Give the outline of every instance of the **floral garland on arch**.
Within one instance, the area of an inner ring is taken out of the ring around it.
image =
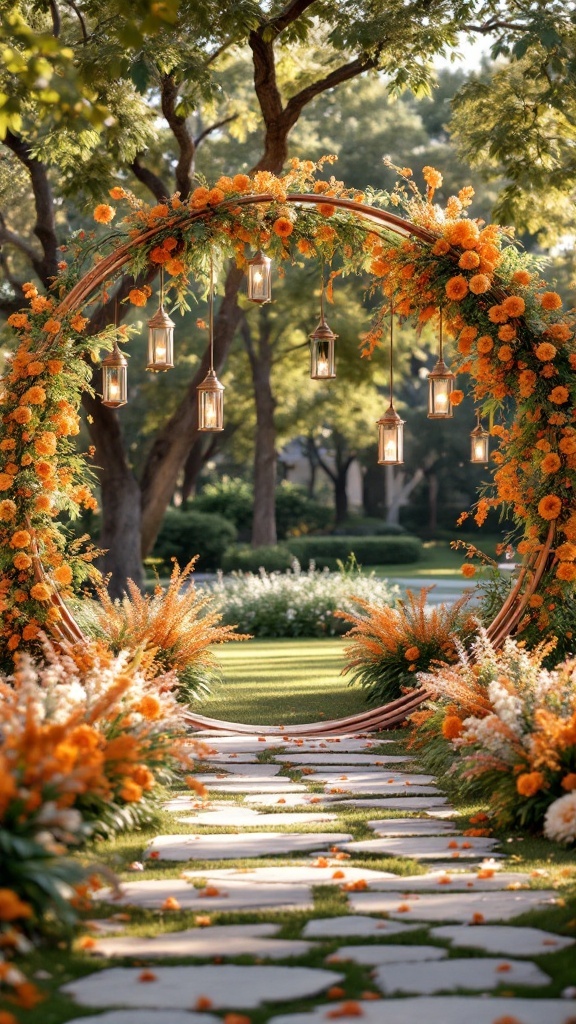
[[[470,375],[474,397],[493,420],[515,401],[517,413],[511,428],[495,423],[491,431],[499,440],[493,485],[487,486],[474,512],[480,526],[492,506],[511,510],[522,536],[517,548],[523,555],[536,551],[553,521],[563,539],[545,587],[552,596],[571,588],[576,578],[576,513],[573,496],[576,468],[574,318],[561,312],[561,298],[543,282],[534,261],[514,247],[510,231],[468,217],[473,190],[465,187],[441,209],[433,201],[442,180],[438,171],[425,167],[426,195],[419,194],[408,169],[400,169],[401,182],[392,193],[350,189],[333,177],[318,179],[330,157],[317,162],[292,160],[285,176],[265,172],[221,178],[212,189],[202,183],[184,203],[177,194],[168,202],[149,207],[121,186],[111,189],[111,200],[128,205],[119,229],[112,228],[118,209],[106,202],[95,207],[94,219],[107,233],[79,231],[63,249],[59,272],[49,295],[40,295],[34,283],[24,286],[29,308],[8,318],[19,337],[0,391],[0,610],[2,614],[0,656],[37,644],[37,634],[57,621],[61,612],[51,601],[52,587],[65,597],[91,572],[94,553],[70,542],[60,516],[76,517],[83,507],[94,507],[90,470],[71,439],[79,432],[78,407],[91,375],[87,354],[95,361],[112,346],[115,329],[111,326],[95,337],[85,335],[91,304],[102,299],[102,292],[91,295],[85,308],[61,312],[59,305],[92,267],[123,246],[129,253],[121,272],[133,273],[135,284],[126,301],[138,307],[146,305],[152,290],[138,281],[152,268],[162,266],[168,276],[168,295],[180,309],[186,309],[189,275],[207,280],[211,255],[218,265],[232,257],[240,268],[258,247],[279,262],[318,258],[336,264],[327,294],[336,275],[363,272],[372,275],[372,288],[385,294],[371,332],[362,341],[363,355],[370,355],[381,341],[392,294],[396,313],[423,325],[437,317],[439,306],[460,353],[458,371]],[[336,209],[332,197],[348,197],[366,206],[392,207],[432,235],[432,244],[415,238],[401,239],[362,221],[357,213]],[[312,209],[290,205],[290,194],[316,192],[323,200]],[[540,593],[530,599],[541,629],[548,624]],[[47,579],[38,578],[36,554],[47,572]],[[252,195],[271,197],[256,204],[248,199]],[[132,329],[120,327],[120,336],[128,340]],[[458,405],[464,392],[454,391],[452,401]],[[104,298],[114,283],[113,276],[104,285]]]

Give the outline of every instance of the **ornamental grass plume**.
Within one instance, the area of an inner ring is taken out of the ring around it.
[[[104,586],[97,589],[99,603],[93,606],[93,620],[86,623],[88,629],[93,628],[100,637],[105,639],[114,652],[143,650],[152,652],[154,664],[159,671],[174,672],[178,678],[179,698],[188,701],[210,691],[210,679],[217,677],[217,663],[211,648],[215,645],[248,639],[249,635],[236,633],[234,625],[222,625],[222,615],[215,608],[211,595],[199,595],[191,578],[197,558],[193,558],[182,570],[175,561],[167,589],[157,586],[153,595],[143,595],[133,581],[128,581],[128,595],[120,601],[111,599]]]
[[[386,703],[400,696],[404,688],[419,686],[415,673],[429,670],[431,666],[454,662],[458,657],[458,642],[467,643],[477,630],[477,621],[474,616],[464,610],[469,599],[467,595],[453,604],[430,607],[427,603],[429,588],[423,588],[418,596],[408,590],[406,601],[401,601],[393,608],[374,604],[358,597],[353,600],[365,614],[352,614],[348,611],[336,612],[337,616],[354,623],[353,627],[346,635],[352,641],[345,649],[346,664],[342,674],[351,674],[350,685],[358,684],[368,690],[367,701],[372,704]]]

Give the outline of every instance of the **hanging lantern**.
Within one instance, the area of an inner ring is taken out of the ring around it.
[[[404,422],[395,410],[393,402],[393,346],[394,312],[391,303],[390,318],[390,404],[385,414],[377,421],[378,427],[378,465],[398,465],[403,463],[403,432]]]
[[[102,404],[111,408],[117,408],[127,403],[127,361],[119,348],[116,340],[112,352],[102,362]]]
[[[480,412],[477,410],[477,425],[471,432],[470,436],[471,440],[471,456],[470,461],[473,463],[487,463],[489,459],[489,432],[482,427],[480,420]]]
[[[260,304],[264,304],[271,301],[271,259],[265,255],[259,250],[253,258],[248,261],[247,280],[247,294],[249,299],[254,302]]]
[[[148,363],[146,369],[152,372],[163,372],[173,367],[173,333],[175,325],[164,309],[164,283],[163,268],[161,268],[160,304],[158,310],[148,322]]]
[[[336,377],[335,362],[335,341],[338,336],[332,332],[325,318],[324,311],[324,269],[322,273],[321,298],[321,314],[319,323],[314,332],[309,336],[310,342],[310,377],[314,380],[332,379]]]
[[[453,408],[450,397],[454,387],[455,377],[443,360],[443,335],[442,312],[440,309],[439,358],[434,368],[428,375],[429,388],[428,397],[428,418],[437,419],[453,418]]]
[[[210,268],[209,317],[209,344],[210,348],[209,361],[209,370],[203,382],[197,387],[198,399],[198,432],[220,432],[224,430],[224,387],[218,380],[213,366],[214,356],[214,285],[213,262],[211,256]]]

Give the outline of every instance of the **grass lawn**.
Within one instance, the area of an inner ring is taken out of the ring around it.
[[[339,675],[344,664],[343,653],[345,642],[341,639],[253,640],[220,648],[217,652],[223,675],[222,683],[207,700],[195,707],[200,713],[229,721],[250,722],[257,724],[299,724],[326,718],[345,717],[368,709],[363,691],[358,688],[349,688],[346,677]]]
[[[381,565],[366,567],[366,571],[374,571],[378,577],[392,579],[410,577],[420,580],[423,586],[433,578],[454,579],[470,584],[463,577],[460,570],[465,559],[463,550],[456,551],[451,548],[449,541],[439,540],[425,542],[423,558],[419,561],[405,564]],[[472,534],[461,537],[473,543],[491,558],[495,558],[495,546],[502,541],[502,536],[490,535],[483,536],[479,530],[478,535]],[[477,577],[483,575],[479,570]]]

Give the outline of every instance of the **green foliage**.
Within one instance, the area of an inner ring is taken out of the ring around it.
[[[187,507],[205,513],[220,515],[233,522],[242,538],[248,539],[252,525],[254,496],[252,486],[244,480],[224,478],[216,483],[207,484],[202,491]],[[276,491],[276,520],[278,537],[282,540],[292,533],[305,533],[312,532],[325,526],[330,514],[326,507],[308,497],[304,488],[287,482],[281,482]]]
[[[267,572],[285,571],[291,567],[294,556],[286,545],[279,545],[262,546],[254,548],[248,545],[233,545],[226,550],[222,559],[221,567],[225,572],[238,571],[256,573],[262,569]]]
[[[225,518],[234,525],[241,535],[248,536],[252,524],[253,492],[249,483],[239,478],[225,478],[213,483],[206,484],[201,492],[188,504],[187,508],[204,514],[217,515]]]
[[[13,890],[24,901],[33,908],[35,926],[43,925],[48,917],[54,918],[67,927],[71,927],[77,917],[69,901],[69,887],[81,882],[85,876],[85,869],[78,863],[53,853],[33,839],[0,828],[0,875],[2,887]]]
[[[349,515],[346,521],[334,528],[333,535],[338,536],[368,537],[373,536],[396,536],[405,534],[406,530],[402,525],[394,523],[389,523],[382,519],[375,517],[353,515]]]
[[[189,510],[185,511],[168,508],[153,551],[153,556],[162,559],[167,567],[175,557],[180,564],[187,564],[195,555],[199,555],[197,567],[201,571],[209,571],[220,567],[225,549],[235,542],[238,533],[234,524],[220,515]]]
[[[320,568],[337,569],[339,562],[345,562],[352,553],[361,565],[386,565],[411,563],[419,561],[422,557],[422,542],[417,538],[409,535],[393,536],[312,536],[288,538],[286,542],[288,548],[303,566],[312,560]]]

